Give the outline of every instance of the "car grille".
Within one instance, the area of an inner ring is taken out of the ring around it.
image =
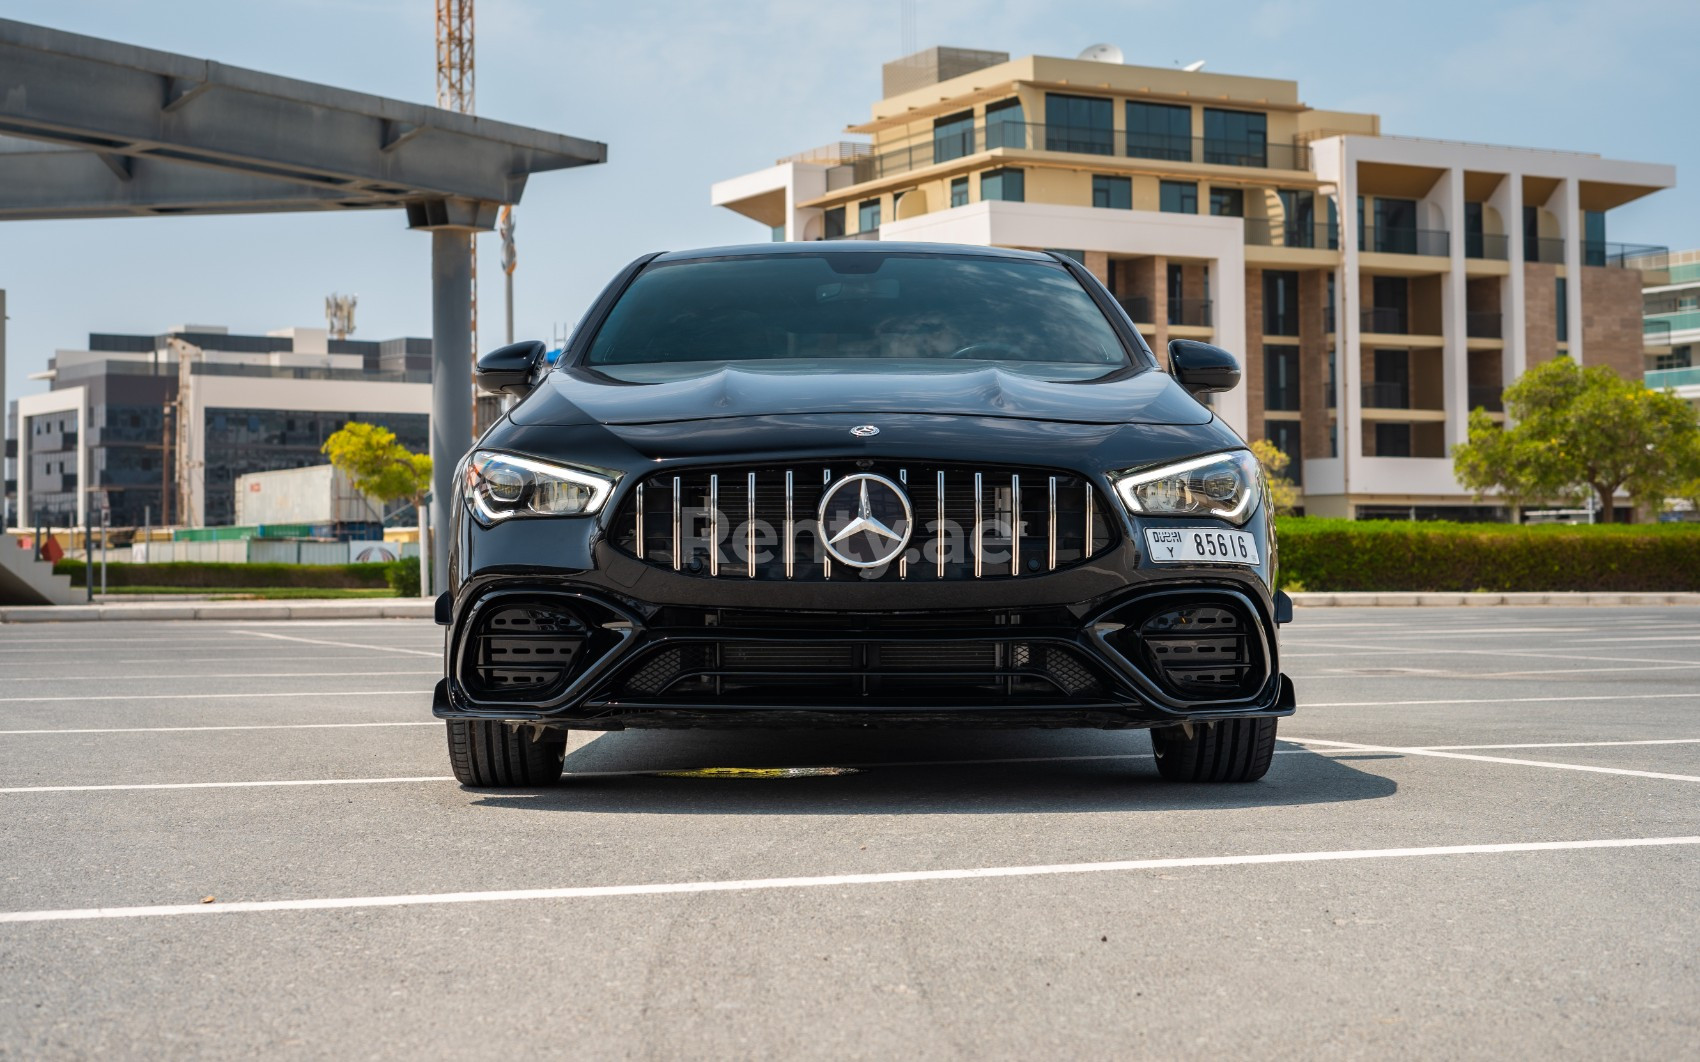
[[[1253,695],[1267,676],[1259,641],[1254,638],[1250,619],[1237,604],[1202,602],[1166,605],[1136,620],[1138,625],[1125,628],[1110,638],[1114,645],[1174,695],[1188,699],[1219,700]]]
[[[936,581],[1019,577],[1067,569],[1111,548],[1115,534],[1109,510],[1093,486],[1080,475],[1037,468],[999,468],[865,461],[834,465],[824,463],[686,470],[649,476],[628,494],[614,517],[612,541],[623,552],[688,576],[744,580],[815,581],[841,580]],[[833,559],[822,543],[817,516],[823,496],[843,476],[868,472],[902,486],[914,516],[903,553],[879,567],[854,567]]]
[[[1061,703],[1104,694],[1106,686],[1098,670],[1074,647],[1040,640],[938,641],[761,641],[730,638],[722,640],[695,639],[655,648],[622,670],[612,684],[619,698],[650,703],[705,704],[721,699],[747,703],[806,704],[824,708],[847,705],[877,705],[881,700],[908,703]]]

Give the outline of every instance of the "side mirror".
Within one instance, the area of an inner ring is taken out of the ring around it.
[[[1229,391],[1239,384],[1241,377],[1240,365],[1234,355],[1219,347],[1194,340],[1176,339],[1169,342],[1168,349],[1171,372],[1184,389],[1193,395]]]
[[[497,394],[509,394],[522,397],[532,390],[534,372],[546,357],[546,347],[542,342],[533,340],[514,343],[491,350],[478,357],[474,375],[476,384],[481,391]]]

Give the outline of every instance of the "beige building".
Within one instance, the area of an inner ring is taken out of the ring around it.
[[[1248,439],[1269,438],[1291,455],[1307,512],[1316,515],[1489,516],[1454,479],[1448,453],[1465,436],[1471,408],[1499,409],[1501,390],[1530,364],[1562,354],[1638,377],[1643,371],[1642,287],[1666,268],[1664,249],[1611,244],[1605,238],[1610,210],[1675,183],[1673,167],[1573,153],[1388,136],[1375,115],[1318,110],[1300,101],[1296,82],[1096,61],[933,48],[884,67],[884,97],[850,133],[868,138],[808,151],[714,186],[711,201],[769,226],[775,240],[872,239],[982,244],[1063,251],[1078,257],[1115,294],[1155,351],[1177,336],[1210,340],[1242,355],[1246,386],[1216,398],[1218,412]]]

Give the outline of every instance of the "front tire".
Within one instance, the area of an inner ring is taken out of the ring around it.
[[[1151,728],[1150,735],[1159,773],[1166,780],[1188,782],[1250,782],[1262,778],[1269,769],[1273,754],[1278,720],[1274,718],[1249,718],[1193,723],[1188,727],[1179,725]]]
[[[446,727],[449,755],[454,775],[463,786],[479,788],[521,788],[551,785],[560,780],[566,742],[565,732],[556,730],[541,731],[532,726],[511,726],[501,721],[449,719]]]

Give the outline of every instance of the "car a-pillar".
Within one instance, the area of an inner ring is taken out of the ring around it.
[[[432,588],[440,591],[448,586],[448,535],[451,525],[454,469],[473,441],[472,341],[471,332],[472,270],[472,234],[493,229],[501,203],[459,197],[414,200],[405,204],[409,228],[432,234],[433,361],[429,448],[432,465],[430,520],[432,535]]]

